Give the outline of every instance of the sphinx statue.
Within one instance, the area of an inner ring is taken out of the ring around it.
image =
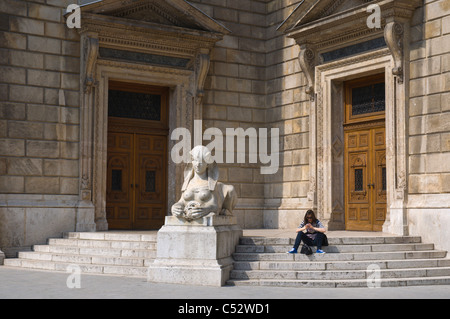
[[[217,163],[212,160],[211,152],[207,147],[199,145],[193,148],[190,153],[192,163],[185,172],[185,179],[182,188],[182,195],[179,201],[173,205],[171,209],[172,215],[186,220],[191,221],[210,215],[231,215],[237,201],[237,195],[233,186],[218,182],[219,172]]]

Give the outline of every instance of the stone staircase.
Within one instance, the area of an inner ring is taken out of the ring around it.
[[[151,264],[156,256],[156,232],[92,232],[82,233],[70,232],[64,234],[62,238],[52,238],[48,240],[48,245],[33,245],[33,251],[21,252],[18,253],[18,258],[8,258],[4,260],[4,265],[8,267],[16,267],[67,272],[69,266],[76,265],[80,267],[82,273],[117,275],[139,277],[146,277],[148,265]]]
[[[234,268],[226,285],[235,286],[321,287],[367,287],[368,281],[374,273],[368,270],[375,268],[379,269],[380,286],[429,285],[450,284],[450,259],[446,258],[448,252],[435,249],[433,244],[422,243],[420,237],[371,236],[367,237],[342,237],[328,238],[330,246],[323,248],[326,254],[306,256],[299,254],[293,255],[285,253],[293,246],[294,238],[256,236],[246,235],[241,238],[234,254]],[[147,277],[148,266],[153,263],[156,256],[156,246],[157,232],[111,232],[79,233],[71,232],[63,234],[63,238],[50,238],[47,245],[33,245],[33,251],[19,252],[17,258],[6,258],[3,263],[7,267],[13,267],[68,272],[69,266],[78,265],[83,273],[115,275],[138,277]]]
[[[284,238],[242,237],[233,257],[235,261],[233,270],[227,284],[235,286],[267,286],[290,287],[347,287],[402,286],[450,284],[450,259],[446,259],[446,251],[435,250],[433,244],[422,243],[420,237],[405,237],[382,236],[378,237],[367,237],[329,238],[329,246],[322,249],[328,253],[322,255],[314,254],[310,256],[299,254],[292,255],[286,253],[293,245],[294,239]],[[372,269],[380,270],[375,273]]]

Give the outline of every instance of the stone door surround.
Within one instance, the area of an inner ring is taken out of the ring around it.
[[[328,225],[329,229],[344,229],[343,202],[343,167],[342,152],[344,139],[342,126],[343,120],[343,82],[374,74],[385,73],[386,93],[386,128],[387,204],[388,210],[383,230],[402,235],[408,235],[406,207],[407,199],[407,153],[408,137],[406,128],[407,118],[409,74],[409,38],[410,21],[414,11],[422,2],[417,0],[412,1],[406,0],[363,1],[359,0],[341,1],[320,0],[302,2],[278,29],[293,38],[300,47],[299,63],[307,81],[307,92],[310,96],[310,187],[308,196],[311,206]],[[381,28],[370,28],[367,23],[369,4],[378,4],[381,15]],[[357,52],[351,49],[356,47],[368,49]]]
[[[140,0],[131,2],[124,1],[107,0],[82,7],[80,36],[81,40],[81,101],[80,184],[80,201],[91,208],[91,214],[95,215],[96,230],[107,230],[106,211],[106,166],[107,154],[108,100],[108,84],[110,80],[161,86],[169,88],[169,132],[178,127],[193,128],[193,120],[202,118],[203,89],[210,62],[210,52],[215,43],[230,31],[184,0],[174,0],[158,2]],[[182,170],[169,161],[168,170],[169,189],[181,189]],[[169,191],[167,207],[171,206],[178,194]],[[173,146],[169,141],[168,150]],[[76,229],[82,231],[82,225]]]

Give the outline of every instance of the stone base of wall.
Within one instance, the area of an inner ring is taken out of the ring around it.
[[[77,196],[41,195],[1,195],[0,204],[0,248],[8,258],[15,257],[18,251],[29,250],[32,245],[41,244],[45,244],[48,238],[57,237],[61,237],[63,232],[78,231],[95,231],[94,210],[92,204],[85,202],[79,201]]]
[[[450,195],[446,194],[436,194],[434,195],[411,195],[408,204],[409,208],[408,211],[409,233],[412,236],[421,236],[424,242],[431,242],[435,244],[435,248],[443,250],[450,251],[450,208],[447,206],[450,201]]]

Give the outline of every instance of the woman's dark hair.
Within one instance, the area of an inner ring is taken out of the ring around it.
[[[309,223],[314,224],[312,223],[316,223],[317,219],[315,215],[313,210],[308,210],[305,215],[304,218],[304,223],[305,225]],[[308,221],[308,217],[312,218],[312,221],[310,222]]]

